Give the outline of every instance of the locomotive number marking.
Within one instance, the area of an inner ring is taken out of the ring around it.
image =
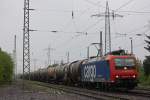
[[[94,65],[88,65],[86,66],[85,66],[83,70],[84,70],[84,78],[89,80],[92,81],[93,81],[96,76],[96,66]]]

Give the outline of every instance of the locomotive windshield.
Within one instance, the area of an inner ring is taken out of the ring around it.
[[[135,62],[134,59],[130,58],[116,58],[115,61],[115,65],[117,68],[121,68],[125,67],[132,68],[135,66]]]

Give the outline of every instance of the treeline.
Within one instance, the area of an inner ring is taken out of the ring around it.
[[[143,63],[144,71],[146,73],[143,73],[147,76],[150,76],[150,54],[146,56],[146,58]],[[144,41],[147,43],[147,47],[144,48],[150,53],[150,36],[146,36],[147,38],[148,39]]]
[[[150,87],[150,35],[145,36],[148,38],[145,40],[145,41],[147,45],[148,46],[144,47],[149,53],[145,58],[145,60],[143,62],[143,66],[140,71],[140,80],[141,84],[145,85],[149,85]]]
[[[7,82],[11,82],[12,81],[13,73],[13,64],[14,66],[11,56],[9,54],[1,50],[1,47],[0,50],[0,84],[6,83]]]

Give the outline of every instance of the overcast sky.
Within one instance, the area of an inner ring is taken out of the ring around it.
[[[33,64],[33,59],[37,59],[36,68],[42,67],[46,67],[47,63],[47,52],[46,48],[50,46],[56,50],[51,51],[51,56],[52,62],[53,64],[54,60],[59,61],[63,58],[66,63],[66,52],[69,51],[70,53],[70,61],[86,58],[86,49],[89,44],[93,42],[99,42],[99,31],[103,31],[103,37],[104,35],[104,27],[105,23],[103,17],[91,17],[91,15],[105,12],[106,0],[30,0],[30,8],[36,9],[30,12],[30,29],[38,30],[34,32],[30,32],[31,56],[31,67],[33,68],[34,62]],[[111,26],[112,46],[112,50],[116,50],[120,47],[130,52],[130,37],[134,38],[133,39],[134,53],[139,59],[143,60],[148,53],[144,48],[145,44],[144,39],[145,39],[144,34],[149,34],[150,28],[150,0],[108,0],[110,9],[115,11],[115,13],[125,16],[122,18],[115,18],[114,21],[111,17]],[[23,14],[24,0],[0,0],[0,47],[7,52],[12,53],[14,46],[14,35],[17,34],[17,55],[18,71],[21,72],[22,70],[22,55],[23,22]],[[90,55],[92,56],[97,54],[95,47],[90,47]],[[144,35],[140,37],[135,35],[137,34],[142,34]],[[72,18],[72,10],[74,13],[74,18]],[[56,33],[50,32],[52,31],[59,31]],[[125,35],[118,35],[120,34],[127,34]],[[83,33],[77,33],[81,31]],[[83,34],[87,32],[87,35]]]

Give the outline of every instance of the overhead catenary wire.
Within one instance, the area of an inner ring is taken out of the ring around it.
[[[90,8],[88,8],[84,10],[63,10],[57,9],[59,10],[55,9],[37,9],[39,8],[35,9],[34,8],[33,12],[49,12],[62,13],[70,13],[70,16],[72,12],[75,13],[81,13],[82,16],[85,12],[89,11]],[[123,10],[117,10],[119,11],[112,10],[112,11],[125,13],[132,14],[150,14],[150,11],[133,11],[131,10],[132,11],[127,10],[129,11]],[[96,11],[96,10],[95,9],[95,11]],[[76,15],[76,17],[77,17],[77,16]]]
[[[92,28],[96,25],[101,21],[103,21],[103,19],[97,21],[95,21],[97,22],[89,26],[84,30],[80,33],[76,35],[72,36],[64,42],[60,44],[62,45],[67,43],[71,43],[71,41],[74,41],[72,40],[82,35],[87,35],[88,34],[87,31]],[[59,45],[58,47],[60,47]],[[81,35],[81,33],[82,33],[82,34]]]
[[[63,34],[67,35],[71,35],[71,33],[77,33],[73,35],[82,34],[86,34],[86,33],[78,31],[67,31],[55,30],[36,30],[36,32],[42,32],[51,33],[57,35],[59,35],[63,33]]]
[[[72,0],[72,23],[75,30],[76,31],[78,31],[75,20],[74,21],[75,16],[74,11],[74,0]]]
[[[130,31],[126,32],[127,35],[136,35],[137,33],[137,31],[147,28],[147,25],[143,25],[143,26],[136,28]],[[148,29],[145,31],[141,33],[145,33],[150,30]]]
[[[83,12],[87,9],[83,10],[79,10],[73,9],[44,9],[40,8],[36,8],[32,11],[37,12],[56,12],[60,13],[60,12],[64,13],[68,13],[72,12],[72,10],[75,12]]]
[[[76,22],[75,22],[75,19],[73,18],[71,19],[71,21],[67,24],[72,23],[75,28],[75,30],[77,30]],[[66,40],[69,41],[75,38],[75,37],[79,37],[79,34],[77,35],[72,36],[70,39]],[[78,18],[81,17],[81,15],[83,15],[84,13],[87,12],[89,9],[84,10]],[[81,33],[81,34],[84,34],[83,32],[67,32],[67,33]],[[66,25],[68,27],[68,25]],[[74,10],[71,10],[74,11]],[[71,16],[74,17],[74,16]],[[66,33],[66,32],[63,32]],[[65,42],[65,43],[67,43]],[[73,9],[73,8],[72,8]],[[49,31],[48,31],[49,32]]]
[[[99,1],[98,3],[95,3],[89,0],[83,0],[95,6],[100,7],[100,6],[104,8],[103,6],[99,5]]]
[[[97,20],[94,24],[90,25],[83,30],[83,32],[87,31],[86,32],[92,28],[96,26],[94,25],[100,24],[98,23],[104,20],[105,19],[101,19]]]
[[[150,11],[117,11],[120,12],[128,13],[132,13],[145,14],[150,14]]]
[[[91,25],[85,29],[86,31],[91,28],[97,24],[97,22],[99,22],[99,20],[95,23],[91,26]]]
[[[75,17],[74,20],[78,20],[79,19],[88,11],[89,11],[90,8],[88,8],[84,10],[81,12],[82,13],[77,15],[77,13]],[[69,25],[70,27],[70,25],[73,21],[73,19],[70,19],[64,27],[63,29],[66,30],[66,27],[67,29]]]
[[[89,0],[83,0],[86,1],[88,3],[98,7],[104,8],[105,10],[105,6],[100,5],[100,1],[96,3],[93,2]],[[109,9],[109,10],[114,11],[113,9]]]
[[[121,6],[114,11],[117,11],[128,5],[135,0],[129,0],[129,1],[125,3]]]
[[[150,12],[135,12],[137,13],[148,13]],[[132,11],[121,11],[124,12],[131,12],[136,13]],[[75,26],[75,22],[73,20],[73,22]],[[127,4],[130,2],[126,3]],[[87,28],[88,29],[90,26]],[[88,1],[89,1],[90,0],[88,0]],[[67,26],[68,26],[68,25],[67,24]]]

